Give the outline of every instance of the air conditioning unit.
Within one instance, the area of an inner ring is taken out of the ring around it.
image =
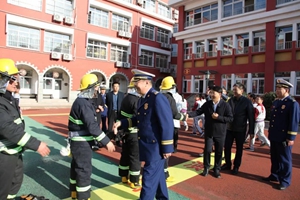
[[[75,18],[71,17],[67,16],[69,17],[65,17],[65,22],[66,24],[70,24],[70,25],[74,24],[74,19]]]
[[[60,59],[61,55],[60,53],[56,52],[52,52],[51,55],[51,59]]]
[[[127,34],[123,31],[118,31],[118,36],[125,37],[126,35]]]
[[[63,20],[63,16],[59,14],[54,14],[53,17],[54,22],[55,21],[62,22]]]
[[[130,63],[126,62],[124,62],[123,65],[124,68],[130,68]]]
[[[63,60],[68,60],[69,61],[73,60],[72,54],[63,54]]]
[[[173,19],[177,20],[179,15],[179,11],[177,10],[173,10]]]
[[[123,62],[117,61],[115,65],[117,67],[123,67]]]
[[[125,37],[127,38],[131,38],[132,37],[132,33],[128,32],[125,32]]]
[[[144,1],[145,0],[137,0],[137,4],[139,5],[143,5]]]

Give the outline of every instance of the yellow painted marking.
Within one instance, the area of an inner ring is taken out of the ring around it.
[[[69,115],[69,113],[56,113],[52,114],[34,114],[22,115],[25,116],[29,117],[34,116],[32,117],[37,116],[47,116],[45,117],[50,116],[62,116]]]
[[[140,194],[140,189],[132,189],[127,185],[120,182],[115,184],[94,190],[91,193],[91,200],[101,200],[112,199],[116,200],[133,199],[138,199]],[[201,157],[168,168],[169,173],[174,176],[174,181],[170,182],[167,182],[167,187],[170,187],[184,181],[194,177],[202,173],[203,169],[203,157]],[[213,166],[214,159],[214,155],[212,152],[211,157],[211,163]],[[71,198],[68,198],[64,200],[71,200]],[[232,154],[232,157],[234,157],[234,154]]]

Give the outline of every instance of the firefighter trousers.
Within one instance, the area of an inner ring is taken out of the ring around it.
[[[23,165],[22,154],[20,153],[11,155],[3,153],[0,152],[0,199],[6,199],[10,198],[13,199],[16,195],[21,187],[23,179]]]
[[[77,199],[79,200],[86,199],[90,198],[91,180],[92,168],[92,160],[91,162],[93,152],[91,148],[92,143],[91,142],[83,141],[71,141],[71,149],[72,157],[70,175],[70,191],[76,191],[77,193]]]
[[[134,183],[138,183],[140,174],[141,164],[139,160],[139,149],[138,142],[137,133],[126,133],[124,137],[123,138],[123,143],[120,161],[119,166],[119,176],[124,177],[128,177],[129,175],[130,182]]]

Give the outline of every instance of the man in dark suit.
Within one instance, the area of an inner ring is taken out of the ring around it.
[[[115,136],[113,133],[113,126],[117,119],[118,115],[120,115],[120,113],[121,103],[124,98],[124,93],[119,91],[120,82],[114,82],[112,86],[113,86],[113,90],[106,95],[106,104],[108,108],[108,134],[109,138],[117,140],[116,141],[118,146],[120,146],[120,139],[119,135]]]
[[[215,147],[215,155],[214,174],[217,179],[221,177],[220,173],[222,157],[223,148],[225,140],[226,134],[226,123],[233,122],[233,116],[231,107],[222,99],[222,88],[218,86],[213,86],[210,91],[210,96],[212,100],[205,102],[200,108],[195,111],[188,113],[189,117],[194,117],[203,114],[205,115],[205,131],[206,129],[205,137],[204,160],[204,169],[202,175],[207,176],[209,171],[210,165],[210,160],[213,144]]]
[[[118,127],[127,128],[137,126],[138,132],[139,149],[140,161],[145,161],[142,177],[142,189],[140,195],[140,200],[153,200],[155,198],[160,200],[169,199],[164,172],[164,167],[165,159],[169,158],[174,150],[173,145],[173,135],[174,129],[173,118],[170,104],[165,96],[152,88],[152,79],[155,75],[139,70],[135,69],[131,71],[134,73],[135,88],[142,97],[138,100],[137,114],[135,117],[119,120],[114,127],[116,133]]]

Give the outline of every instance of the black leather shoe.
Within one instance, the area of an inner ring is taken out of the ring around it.
[[[280,184],[277,189],[280,190],[284,190],[289,186],[284,186]]]
[[[278,180],[269,176],[270,177],[263,177],[262,180],[268,182],[275,181],[273,182],[278,182]]]
[[[220,171],[219,170],[215,170],[214,172],[214,176],[217,178],[221,178]]]
[[[234,175],[237,175],[238,173],[238,168],[236,167],[234,167],[232,171],[233,176]]]
[[[200,174],[205,177],[208,175],[209,171],[207,168],[204,168],[203,172]]]
[[[221,166],[221,170],[231,170],[231,166],[230,166],[226,164],[225,164]]]

